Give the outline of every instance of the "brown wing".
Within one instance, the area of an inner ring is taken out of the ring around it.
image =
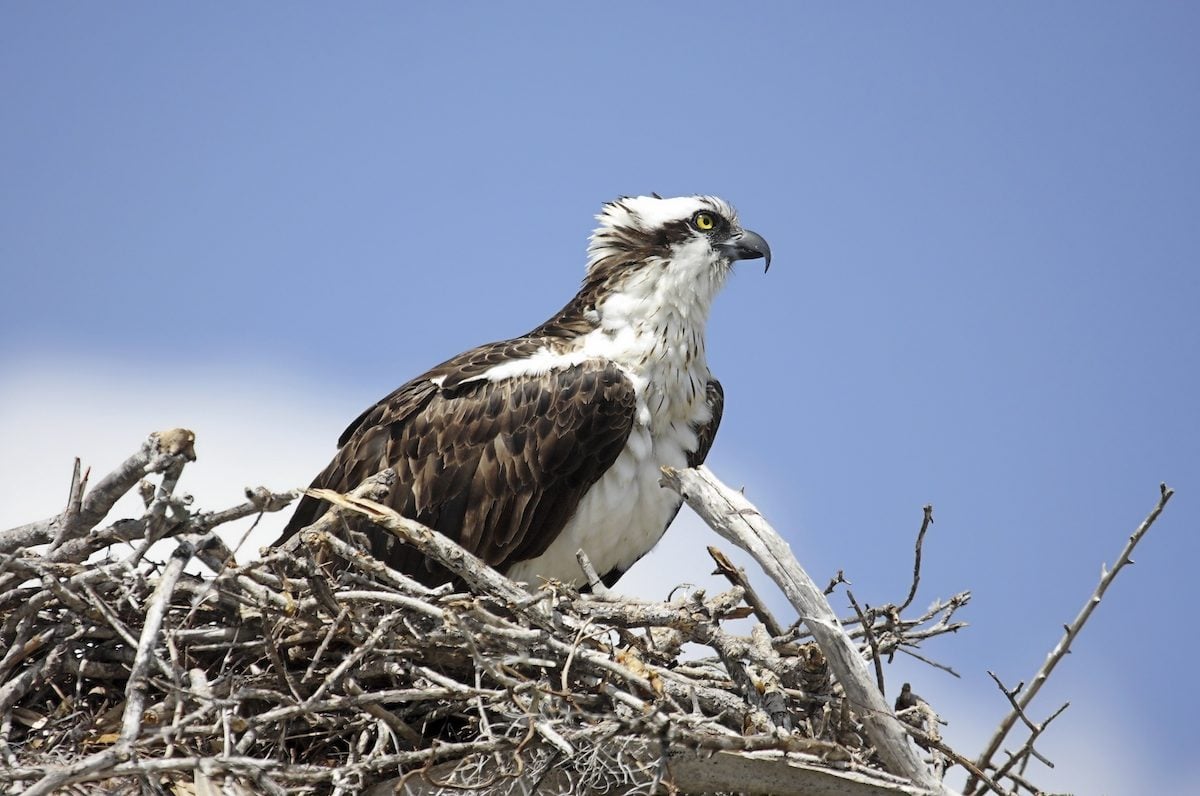
[[[711,411],[711,417],[708,423],[701,427],[695,429],[698,437],[698,446],[696,450],[688,455],[688,467],[696,467],[704,462],[712,445],[723,415],[724,397],[723,388],[719,381],[714,378],[709,380],[706,390],[707,401]]]
[[[437,529],[499,569],[542,553],[573,514],[582,495],[613,463],[624,446],[634,422],[633,386],[615,366],[597,360],[535,376],[522,376],[496,382],[465,381],[462,368],[446,373],[453,361],[394,392],[362,415],[348,430],[332,463],[313,481],[313,486],[346,491],[384,467],[395,467],[399,478],[388,502],[397,512]],[[429,581],[439,580],[439,574],[412,549],[397,543],[382,529],[366,526],[373,554],[396,568]],[[325,509],[317,502],[305,497],[284,532],[281,542],[315,520]],[[441,388],[428,380],[443,375]]]

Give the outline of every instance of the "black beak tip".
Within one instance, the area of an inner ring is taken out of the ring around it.
[[[762,257],[765,261],[764,274],[769,270],[772,255],[770,247],[766,240],[760,235],[750,230],[744,230],[736,244],[738,252],[739,259],[756,259]]]
[[[721,247],[731,261],[763,258],[765,262],[764,274],[768,271],[771,263],[771,250],[769,244],[758,234],[749,230],[742,230],[739,234]]]

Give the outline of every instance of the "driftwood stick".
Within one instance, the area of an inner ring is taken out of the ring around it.
[[[72,479],[68,497],[67,505],[55,530],[54,539],[51,545],[52,549],[61,545],[69,528],[75,524],[82,509],[82,503],[91,469],[86,472],[81,473],[81,460],[77,457],[74,461]]]
[[[1069,651],[1071,645],[1101,600],[1118,573],[1128,564],[1132,564],[1132,552],[1164,510],[1174,491],[1163,482],[1160,486],[1160,497],[1156,505],[1131,535],[1111,570],[1102,565],[1101,578],[1093,594],[1089,597],[1072,623],[1065,626],[1062,638],[1048,656],[1012,709],[1001,722],[976,762],[977,769],[986,770],[1007,735],[1020,717],[1020,711],[1029,705],[1056,666]],[[973,776],[968,779],[964,792],[971,793],[977,784],[977,778]]]
[[[297,493],[293,491],[275,493],[261,486],[254,488],[246,488],[245,493],[247,501],[243,504],[220,511],[199,514],[192,522],[197,531],[206,531],[224,524],[257,514],[275,512],[287,507],[296,497]]]
[[[145,621],[138,642],[136,654],[126,687],[126,701],[118,744],[130,749],[140,733],[145,695],[145,684],[172,595],[185,566],[195,552],[192,544],[184,542],[176,548],[165,568],[147,608]]]
[[[582,596],[575,600],[573,607],[581,616],[610,625],[620,627],[652,626],[673,628],[689,635],[696,633],[696,627],[716,619],[724,619],[738,609],[745,593],[740,586],[703,600],[701,592],[668,602],[646,601],[623,596],[618,599],[606,599]]]
[[[790,549],[745,496],[721,483],[705,466],[683,470],[663,467],[663,484],[682,495],[688,503],[718,534],[750,553],[784,592],[820,646],[848,697],[863,721],[869,737],[889,771],[905,777],[934,792],[950,793],[920,760],[902,725],[877,689],[857,648],[843,629],[820,588],[799,565]]]
[[[277,549],[293,554],[297,552],[304,541],[302,537],[305,532],[325,532],[334,533],[342,524],[341,516],[343,507],[334,502],[330,508],[298,533],[284,541]],[[396,471],[390,468],[386,468],[365,479],[345,496],[351,498],[362,498],[377,502],[385,499],[397,481]]]

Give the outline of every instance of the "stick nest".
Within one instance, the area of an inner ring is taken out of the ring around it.
[[[881,770],[860,721],[817,648],[796,626],[783,630],[739,584],[716,596],[690,589],[663,603],[584,593],[555,582],[524,589],[490,570],[465,571],[466,586],[429,589],[367,556],[346,530],[347,504],[328,513],[287,549],[266,550],[262,558],[239,566],[214,529],[228,521],[285,507],[293,495],[254,490],[245,504],[217,513],[196,511],[173,488],[191,448],[166,442],[155,434],[132,460],[86,495],[86,476],[74,478],[71,503],[61,516],[0,534],[0,791],[33,793],[313,793],[520,793],[654,793],[682,789],[728,790],[708,763],[723,756],[775,762],[899,793],[916,792]],[[893,607],[870,609],[851,620],[865,657],[878,658],[962,626],[950,617],[969,597],[963,593],[909,620]],[[140,487],[146,510],[141,518],[100,524],[116,496]],[[354,492],[361,502],[387,491],[391,477],[386,472]],[[908,710],[908,718],[926,733],[937,733],[930,711]],[[454,556],[442,539],[422,552]],[[164,476],[157,486],[140,480],[154,472]]]

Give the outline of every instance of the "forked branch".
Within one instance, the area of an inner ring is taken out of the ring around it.
[[[1055,667],[1069,651],[1072,644],[1098,605],[1118,573],[1127,565],[1133,563],[1132,554],[1134,549],[1159,517],[1175,492],[1162,482],[1158,502],[1129,538],[1111,570],[1102,565],[1101,576],[1098,586],[1084,604],[1074,621],[1064,627],[1064,634],[1022,693],[1014,699],[1012,709],[1001,722],[976,762],[977,769],[986,770],[992,763],[992,759],[1015,724],[1022,716],[1022,712],[1037,694]],[[972,776],[968,780],[965,790],[970,793],[979,784],[978,777]],[[991,787],[985,784],[973,793],[981,794]]]

